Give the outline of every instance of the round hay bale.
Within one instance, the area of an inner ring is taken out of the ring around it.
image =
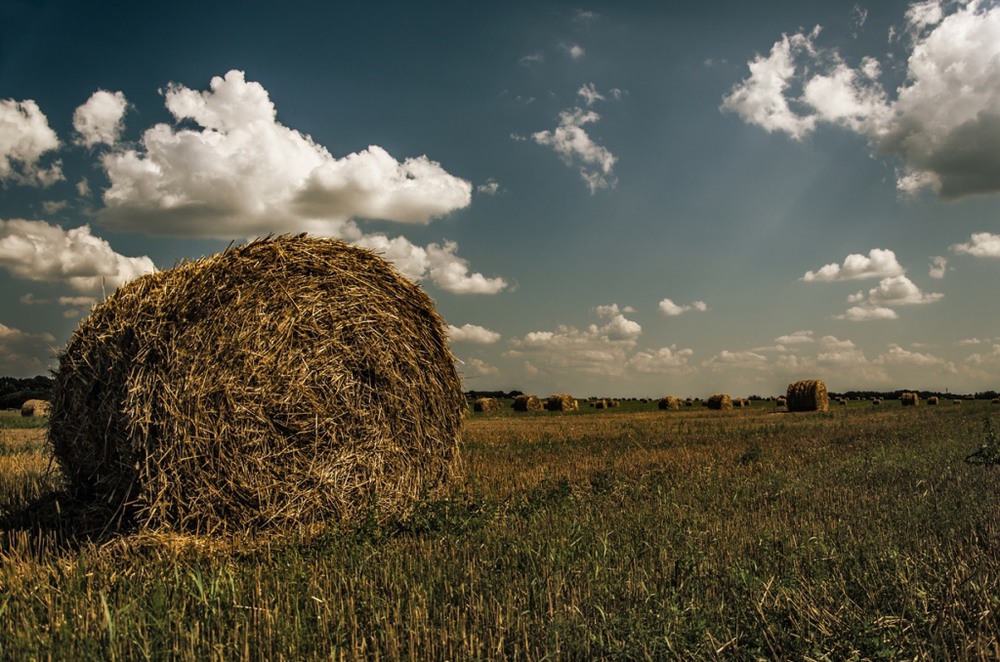
[[[917,393],[913,392],[903,392],[900,396],[900,401],[902,406],[917,406],[919,403],[919,397]]]
[[[545,404],[545,409],[549,411],[573,411],[578,409],[578,403],[570,394],[554,394],[549,396]]]
[[[952,402],[956,405],[962,405],[962,400],[960,399],[956,399]]]
[[[476,412],[483,412],[485,413],[498,411],[502,408],[499,402],[496,398],[488,397],[483,397],[475,400],[473,404],[473,410]]]
[[[783,397],[777,397],[775,400],[775,406],[778,407],[782,407],[787,406],[787,400]]]
[[[607,399],[606,401],[608,409],[609,408],[615,408],[620,406],[620,402],[618,400],[612,399]]]
[[[50,416],[50,404],[48,401],[39,399],[29,399],[22,404],[20,412],[22,416],[26,417],[39,416]]]
[[[878,398],[874,398],[872,401],[873,406],[880,406],[882,401]]]
[[[930,406],[938,406],[940,401],[938,396],[932,396],[927,399],[927,405]]]
[[[608,405],[607,401],[602,399],[598,399],[593,404],[594,409],[606,409]]]
[[[712,394],[705,402],[705,404],[709,409],[718,410],[732,410],[734,406],[732,398],[727,393]]]
[[[786,394],[786,406],[789,411],[827,411],[829,406],[829,400],[825,383],[821,380],[804,380],[789,384]]]
[[[516,411],[522,412],[539,411],[543,410],[543,405],[540,399],[536,395],[525,394],[516,396],[512,404],[512,408]]]
[[[1000,397],[996,397],[998,398],[992,398],[991,400],[991,404],[1000,404]]]
[[[78,327],[61,355],[55,375],[49,441],[74,496],[115,509],[139,528],[206,532],[310,530],[328,523],[347,523],[372,514],[379,522],[407,512],[417,498],[446,481],[455,466],[466,404],[443,322],[428,296],[375,253],[335,240],[295,236],[269,237],[129,282],[97,307]]]
[[[658,401],[658,409],[663,410],[679,410],[682,402],[676,397],[669,395],[662,398]]]

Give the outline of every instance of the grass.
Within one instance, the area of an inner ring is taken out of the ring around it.
[[[627,659],[998,659],[1000,653],[1000,470],[963,461],[983,444],[987,420],[1000,423],[989,403],[967,403],[962,407],[914,408],[856,403],[821,414],[782,414],[765,405],[731,412],[645,410],[469,416],[463,450],[465,479],[445,498],[424,504],[407,521],[297,539],[252,542],[185,537],[126,535],[91,541],[72,536],[73,524],[52,510],[59,477],[48,469],[42,430],[0,430],[0,658],[46,659]]]

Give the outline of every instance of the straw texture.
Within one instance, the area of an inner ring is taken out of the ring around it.
[[[74,496],[114,509],[119,521],[131,521],[140,528],[198,531],[230,530],[305,529],[331,522],[344,523],[372,513],[379,520],[404,513],[417,497],[447,480],[456,460],[465,404],[443,323],[428,296],[374,253],[336,241],[298,235],[266,238],[127,283],[83,320],[61,355],[55,377],[49,441]]]

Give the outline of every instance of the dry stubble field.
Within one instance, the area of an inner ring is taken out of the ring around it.
[[[764,406],[730,412],[586,411],[574,414],[469,414],[463,447],[463,477],[445,497],[423,504],[411,518],[385,526],[367,524],[314,537],[250,541],[122,534],[93,538],[81,536],[69,510],[57,506],[58,474],[50,467],[42,429],[9,429],[22,423],[8,418],[0,432],[0,656],[5,659],[605,659],[1000,659],[1000,468],[967,464],[963,459],[1000,429],[1000,408],[983,401],[958,406],[904,408],[856,403],[824,413],[786,414]]]

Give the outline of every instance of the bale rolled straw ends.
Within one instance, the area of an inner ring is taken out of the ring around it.
[[[579,406],[577,400],[568,394],[554,394],[549,396],[545,404],[545,409],[549,411],[572,411],[577,410]]]
[[[827,411],[829,406],[829,399],[825,383],[821,380],[804,380],[789,384],[786,394],[786,406],[789,411]]]
[[[515,411],[522,412],[540,411],[543,410],[543,405],[541,401],[536,395],[527,394],[524,394],[516,396],[511,406]]]
[[[23,417],[41,416],[50,416],[50,404],[48,401],[39,399],[29,399],[23,403],[20,412]]]
[[[48,440],[73,494],[84,501],[107,504],[142,530],[232,531],[312,530],[330,523],[341,524],[372,514],[380,521],[406,513],[418,496],[446,481],[454,468],[466,404],[443,322],[427,295],[375,253],[337,241],[299,236],[268,237],[128,282],[84,319],[59,357]]]
[[[706,407],[715,410],[733,410],[733,402],[731,396],[725,393],[711,395],[706,401]]]

